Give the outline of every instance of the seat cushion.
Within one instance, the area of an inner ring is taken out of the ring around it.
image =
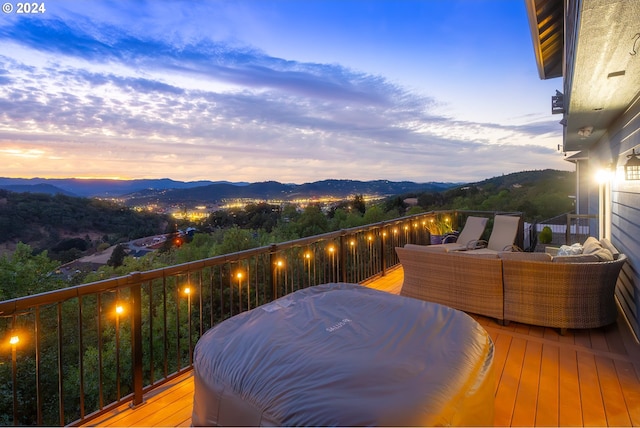
[[[612,252],[608,249],[603,247],[601,243],[597,239],[593,237],[588,237],[583,246],[582,254],[590,254],[594,255],[602,261],[610,261],[614,260]]]
[[[579,255],[555,256],[554,256],[552,260],[555,263],[579,263],[594,262],[598,262],[603,261],[594,254],[577,254]]]

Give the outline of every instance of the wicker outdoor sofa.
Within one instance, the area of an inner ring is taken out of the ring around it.
[[[617,309],[614,297],[616,282],[621,269],[627,258],[624,254],[613,253],[611,261],[599,261],[592,255],[555,257],[546,253],[502,252],[496,255],[476,255],[459,252],[453,253],[430,251],[421,246],[409,244],[396,250],[404,270],[404,280],[401,295],[439,303],[461,310],[494,318],[502,322],[512,321],[541,326],[559,328],[562,332],[567,329],[595,328],[613,323],[617,317]]]

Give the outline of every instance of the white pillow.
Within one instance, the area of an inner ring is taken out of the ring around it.
[[[558,256],[563,256],[578,255],[583,253],[583,247],[581,244],[577,243],[570,246],[564,245],[561,246],[557,253]]]

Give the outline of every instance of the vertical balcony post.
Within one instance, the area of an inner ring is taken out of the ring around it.
[[[386,275],[387,260],[386,253],[387,249],[386,248],[386,242],[388,227],[383,223],[379,230],[380,246],[381,268],[381,272],[382,276]]]
[[[12,376],[12,384],[13,406],[13,425],[19,425],[18,420],[18,409],[17,386],[17,354],[16,347],[19,341],[18,335],[12,335],[10,342],[11,346]],[[11,327],[13,333],[16,328],[16,315],[13,315],[12,320],[12,325]]]
[[[142,310],[140,274],[139,272],[134,272],[129,275],[129,282],[132,284],[131,288],[132,306],[132,330],[131,337],[132,342],[133,374],[133,406],[139,405],[143,403],[143,368],[142,345]]]
[[[275,257],[277,249],[276,243],[270,246],[269,259],[270,269],[271,275],[270,275],[272,290],[272,294],[271,301],[278,299],[277,282],[278,284],[277,277],[276,259]]]
[[[346,232],[342,229],[339,241],[340,245],[339,254],[339,267],[338,265],[339,274],[338,276],[340,277],[342,282],[347,282],[347,272],[346,259],[347,259],[346,255],[347,251],[346,238]]]

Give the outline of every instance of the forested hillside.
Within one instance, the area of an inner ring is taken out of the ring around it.
[[[525,220],[530,222],[544,220],[574,210],[574,199],[569,196],[575,195],[575,172],[552,170],[541,170],[539,171],[527,171],[496,177],[479,182],[458,187],[442,192],[433,192],[411,195],[418,198],[418,204],[425,210],[459,209],[470,210],[505,211],[520,211],[524,213]]]
[[[137,212],[113,203],[99,200],[74,197],[59,194],[55,196],[35,193],[16,193],[0,189],[0,245],[21,241],[30,244],[34,250],[48,249],[51,257],[58,255],[65,256],[65,252],[78,250],[83,251],[102,242],[114,243],[121,239],[132,239],[166,232],[168,217],[153,214]],[[64,260],[66,256],[58,259]]]

